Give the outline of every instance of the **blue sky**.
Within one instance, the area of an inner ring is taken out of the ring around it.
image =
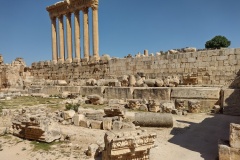
[[[205,42],[217,35],[225,35],[231,42],[231,48],[236,48],[240,47],[240,0],[147,0],[99,0],[99,17],[100,55],[104,54],[108,54],[114,57],[123,57],[129,54],[135,54],[139,52],[143,53],[143,49],[148,49],[151,54],[162,50],[164,51],[175,48],[191,47],[204,48]],[[55,3],[59,0],[0,0],[0,52],[3,56],[6,63],[9,63],[17,57],[23,57],[29,66],[33,62],[45,60],[51,60],[51,28],[50,19],[45,7]]]

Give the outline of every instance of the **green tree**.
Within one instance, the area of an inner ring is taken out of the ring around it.
[[[215,49],[226,48],[230,46],[231,42],[232,41],[229,41],[225,36],[221,36],[219,35],[217,36],[216,36],[210,40],[205,43],[205,48],[210,49],[210,48]]]

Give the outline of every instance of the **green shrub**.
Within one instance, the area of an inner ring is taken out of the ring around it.
[[[73,111],[78,112],[78,109],[80,105],[78,104],[66,104],[65,107],[66,110],[75,110]]]
[[[215,49],[226,48],[230,46],[231,45],[231,41],[229,41],[226,37],[222,36],[218,35],[220,36],[216,36],[210,40],[205,43],[205,48],[210,49]]]

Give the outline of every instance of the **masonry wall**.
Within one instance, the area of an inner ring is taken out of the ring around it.
[[[184,76],[192,75],[196,76],[199,84],[223,85],[227,85],[231,84],[240,68],[240,49],[239,48],[235,49],[231,49],[209,50],[174,54],[154,56],[145,57],[117,59],[113,59],[107,62],[91,63],[77,63],[52,65],[50,62],[41,62],[32,64],[32,75],[35,77],[49,79],[63,79],[69,81],[78,81],[81,79],[96,78],[94,79],[109,78],[116,78],[125,75],[135,74],[141,72],[145,74],[146,78],[161,78],[167,76],[179,76],[181,80]]]

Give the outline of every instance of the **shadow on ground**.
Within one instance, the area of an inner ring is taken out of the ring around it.
[[[189,123],[190,125],[189,127],[183,128],[173,128],[171,132],[172,135],[175,135],[169,141],[169,142],[180,146],[187,149],[200,153],[202,158],[206,160],[213,160],[217,159],[218,155],[218,140],[221,139],[229,139],[229,131],[230,123],[236,123],[240,124],[240,117],[234,116],[230,116],[218,114],[216,115],[215,116],[211,118],[207,118],[200,123],[194,123],[186,121],[178,121],[184,123]]]

